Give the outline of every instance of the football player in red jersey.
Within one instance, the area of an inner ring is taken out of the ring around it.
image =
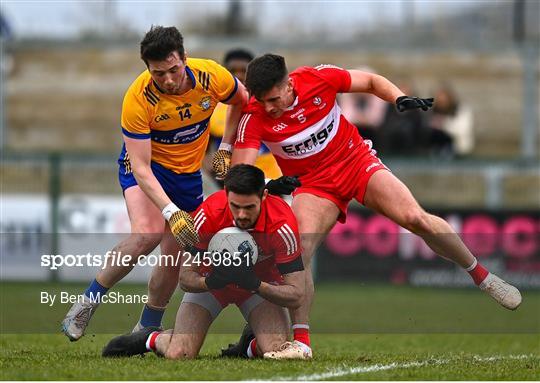
[[[272,151],[284,175],[298,176],[302,185],[295,191],[292,207],[298,221],[302,242],[304,264],[306,268],[306,298],[299,310],[291,310],[293,323],[303,329],[302,334],[295,337],[295,343],[305,348],[309,348],[309,337],[305,335],[314,291],[311,270],[311,259],[316,249],[337,221],[344,222],[348,203],[353,199],[389,218],[406,229],[420,236],[435,253],[458,264],[469,272],[475,283],[504,307],[513,310],[521,304],[521,295],[517,289],[485,269],[471,253],[448,223],[442,219],[426,212],[417,202],[409,190],[378,158],[369,141],[362,139],[355,127],[344,118],[336,101],[337,93],[368,92],[396,105],[399,112],[419,108],[425,111],[432,107],[433,100],[407,96],[391,82],[380,75],[354,70],[347,70],[331,65],[322,65],[315,67],[302,67],[289,74],[283,56],[266,54],[253,60],[248,66],[246,85],[252,97],[239,124],[232,163],[254,163],[261,141]],[[285,356],[290,350],[283,350]]]
[[[246,264],[246,259],[242,258],[243,263],[239,266],[220,264],[220,260],[211,265],[197,264],[189,254],[184,254],[184,263],[181,268],[179,282],[185,293],[178,312],[174,329],[162,332],[156,327],[150,327],[125,335],[114,338],[103,350],[103,356],[131,356],[151,351],[170,359],[192,358],[198,355],[209,327],[224,307],[232,303],[237,305],[253,330],[253,334],[243,334],[243,355],[249,357],[263,356],[271,357],[282,347],[288,347],[289,324],[287,314],[283,307],[296,308],[302,303],[305,286],[305,277],[301,254],[300,240],[296,219],[291,209],[281,198],[269,195],[265,187],[264,173],[256,167],[244,164],[231,168],[225,179],[225,190],[217,192],[204,201],[194,214],[194,224],[200,240],[191,253],[200,253],[206,251],[211,238],[222,229],[233,226],[249,232],[257,244],[259,256],[255,265]],[[306,359],[312,356],[298,348],[296,358]]]

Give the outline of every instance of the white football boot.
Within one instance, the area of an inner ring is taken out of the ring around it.
[[[62,322],[62,332],[72,341],[77,341],[83,336],[86,328],[87,327],[92,316],[99,303],[95,302],[92,302],[90,298],[84,295],[84,302],[75,302]]]
[[[295,359],[308,360],[312,359],[312,351],[310,347],[300,342],[295,341],[291,342],[286,342],[280,346],[279,350],[270,352],[264,353],[263,358],[268,359],[280,360],[291,359]]]
[[[509,284],[497,276],[491,273],[489,273],[485,279],[480,283],[479,288],[487,293],[501,305],[507,309],[514,310],[518,308],[522,301],[521,294],[517,288]]]

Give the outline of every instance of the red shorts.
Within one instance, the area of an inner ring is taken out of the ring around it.
[[[306,193],[327,199],[336,204],[340,211],[338,221],[342,223],[345,222],[348,205],[353,198],[363,204],[368,181],[375,172],[382,169],[389,170],[376,155],[376,151],[371,149],[371,141],[366,140],[355,150],[347,157],[329,166],[325,166],[323,170],[318,169],[305,175],[300,177],[302,186],[296,189],[293,195],[297,195],[302,193]]]
[[[218,301],[222,306],[222,307],[226,307],[230,304],[234,304],[240,306],[248,299],[254,294],[244,289],[239,289],[228,286],[222,289],[216,290],[211,290],[210,292]]]
[[[261,296],[240,288],[233,284],[229,284],[226,288],[199,293],[190,293],[186,292],[183,297],[182,303],[189,303],[199,305],[209,312],[213,320],[219,315],[222,310],[230,304],[235,304],[240,310],[246,321],[249,319],[250,312],[257,306],[265,301]],[[275,284],[279,284],[282,279],[281,275],[278,276],[280,278],[260,278],[268,283]],[[271,273],[265,273],[266,277],[270,276]]]

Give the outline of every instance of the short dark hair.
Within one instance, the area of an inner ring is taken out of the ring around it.
[[[271,90],[275,86],[287,79],[288,73],[286,66],[284,57],[273,54],[265,54],[252,60],[248,66],[246,76],[246,86],[252,95],[259,99],[261,97],[267,92]]]
[[[265,189],[265,179],[264,172],[260,169],[252,165],[244,164],[241,164],[231,167],[224,180],[224,185],[227,192],[231,192],[243,195],[251,195],[256,194],[260,197],[262,197]]]
[[[244,60],[248,62],[252,61],[254,59],[254,55],[249,51],[245,49],[239,48],[237,49],[232,49],[226,52],[225,56],[224,57],[223,62],[225,66],[232,60]]]
[[[183,44],[183,36],[176,27],[153,26],[146,34],[140,44],[140,55],[142,60],[148,65],[148,60],[159,61],[164,61],[172,52],[177,51],[181,59],[185,57],[185,52]]]

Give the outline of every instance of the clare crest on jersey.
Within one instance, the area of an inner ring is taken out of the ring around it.
[[[203,111],[206,111],[212,107],[212,100],[210,96],[205,96],[200,100],[199,105]]]

